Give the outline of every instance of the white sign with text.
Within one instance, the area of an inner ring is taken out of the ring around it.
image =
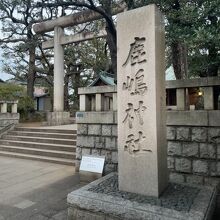
[[[85,171],[97,173],[102,173],[103,171],[105,159],[105,157],[89,156],[82,156],[82,158],[80,166],[80,171]]]

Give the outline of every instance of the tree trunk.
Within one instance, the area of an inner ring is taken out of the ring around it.
[[[184,79],[188,78],[188,68],[187,55],[188,53],[186,44],[178,39],[177,39],[171,43],[172,61],[173,66],[176,79]],[[177,12],[177,15],[175,18],[171,17],[168,19],[170,23],[170,24],[174,24],[177,26],[181,26],[181,19],[179,14]],[[180,0],[174,0],[174,1],[171,7],[174,11],[178,12],[180,9]]]
[[[79,100],[78,89],[80,86],[80,72],[75,72],[75,73],[72,78],[72,83],[74,92],[73,97],[73,107],[74,111],[78,111],[79,109]]]
[[[208,48],[209,52],[208,58],[209,62],[208,66],[207,75],[209,77],[213,76],[217,76],[218,74],[219,65],[217,61],[218,59],[218,53],[214,44],[212,45]]]
[[[68,89],[69,85],[69,75],[67,74],[65,74],[64,81],[64,109],[65,111],[69,111],[69,93]]]
[[[176,79],[185,79],[188,77],[188,73],[187,56],[187,48],[185,44],[179,41],[176,41],[171,44],[172,56],[172,62]]]
[[[218,59],[219,53],[218,55],[217,44],[216,46],[214,42],[211,43],[210,41],[208,49],[209,53],[208,57],[209,63],[207,72],[207,76],[217,76],[218,74],[219,64]],[[218,29],[218,17],[216,16],[209,15],[208,18],[211,22],[212,26]]]
[[[106,24],[106,29],[107,35],[106,40],[107,38],[107,43],[109,47],[111,59],[111,64],[112,68],[111,68],[114,75],[115,80],[117,80],[117,45],[116,36],[114,36],[114,35],[109,28],[109,26],[110,25]]]
[[[102,0],[102,6],[108,16],[105,17],[106,22],[106,26],[107,38],[106,36],[107,43],[109,47],[111,60],[111,68],[113,75],[114,73],[115,83],[117,80],[117,37],[116,28],[112,18],[112,1],[108,0]]]
[[[34,86],[36,70],[35,69],[35,47],[33,44],[31,47],[30,45],[29,52],[29,61],[28,66],[29,70],[28,68],[27,81],[27,96],[31,97],[33,100],[34,96]]]

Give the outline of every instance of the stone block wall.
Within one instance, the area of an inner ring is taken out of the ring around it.
[[[214,183],[216,179],[219,182],[220,172],[220,111],[169,111],[167,114],[167,141],[168,167],[170,171],[170,180],[178,182],[185,182],[199,184]],[[117,150],[117,115],[110,112],[104,114],[103,112],[80,112],[77,118],[78,135],[77,136],[77,150],[76,154],[77,162],[77,170],[79,167],[82,155],[104,155],[106,159],[104,174],[117,170],[118,157]],[[94,123],[98,120],[98,124]]]
[[[211,184],[219,181],[220,173],[220,111],[172,111],[167,113],[167,141],[168,167],[170,171],[170,180],[195,184]]]
[[[85,114],[90,114],[90,120],[82,121],[81,118],[81,123],[77,123],[77,137],[76,160],[76,170],[78,170],[80,165],[81,158],[86,155],[105,156],[104,174],[107,174],[113,171],[117,171],[118,158],[117,147],[118,149],[117,142],[117,126],[115,122],[111,120],[108,120],[110,114],[114,114],[109,112],[106,116],[102,115],[104,123],[95,124],[93,120],[95,116],[94,117],[95,112],[93,113],[87,113]]]
[[[5,128],[6,127],[11,124],[15,124],[15,125],[19,123],[19,117],[20,119],[19,113],[0,113],[0,130]]]
[[[51,126],[62,125],[71,123],[70,122],[70,112],[47,112],[46,115],[46,120],[47,122],[43,124],[49,126]]]
[[[167,126],[168,154],[168,167],[170,170],[170,179],[181,182],[186,182],[198,184],[202,184],[206,183],[211,179],[208,177],[220,177],[220,127],[188,126]]]

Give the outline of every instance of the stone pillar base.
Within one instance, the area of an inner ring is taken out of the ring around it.
[[[212,219],[212,215],[215,207],[217,189],[216,186],[204,186],[174,183],[169,182],[169,185],[159,199],[157,197],[147,196],[124,192],[120,192],[118,189],[118,177],[116,173],[112,173],[95,181],[83,187],[68,194],[67,200],[68,204],[68,220],[80,220],[84,219],[95,220],[136,220],[145,219],[156,220],[160,219],[165,220],[180,220],[184,219],[191,220],[208,220]]]
[[[70,122],[70,112],[48,112],[47,115],[47,125],[50,126],[60,125],[69,124]]]
[[[11,124],[15,124],[15,125],[19,123],[20,115],[19,113],[0,113],[0,127],[4,127],[9,125]]]

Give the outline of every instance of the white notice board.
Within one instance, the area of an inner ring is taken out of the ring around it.
[[[103,157],[99,156],[101,157],[95,156],[82,156],[82,158],[80,166],[80,171],[85,171],[97,173],[101,173],[102,174],[104,166],[105,159],[104,155]]]

